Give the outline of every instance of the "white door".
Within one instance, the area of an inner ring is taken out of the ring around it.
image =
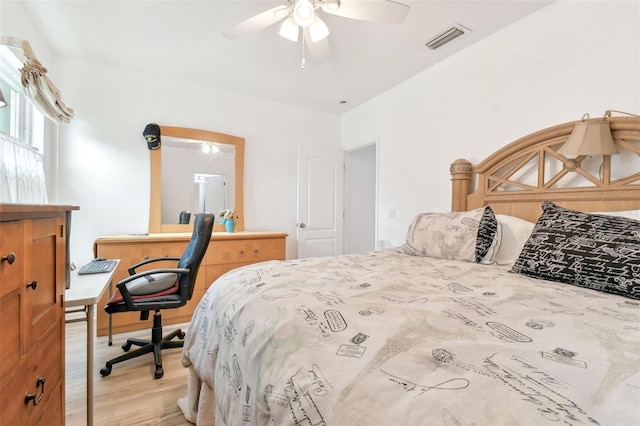
[[[343,193],[344,155],[342,150],[336,149],[318,149],[298,147],[298,205],[297,226],[298,258],[339,255],[343,253]]]
[[[196,182],[198,197],[194,211],[197,213],[202,212],[218,212],[225,208],[228,204],[226,201],[226,179],[224,175],[204,174],[195,173],[194,176],[194,181]]]

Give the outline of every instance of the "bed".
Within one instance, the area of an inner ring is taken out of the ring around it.
[[[621,155],[566,158],[556,152],[572,132],[575,122],[560,124],[517,140],[476,165],[461,159],[452,163],[452,212],[417,214],[407,233],[407,241],[399,247],[345,256],[265,262],[236,269],[218,278],[198,304],[185,339],[182,362],[189,370],[187,395],[177,402],[189,422],[205,425],[529,425],[561,424],[640,425],[640,221],[632,218],[640,209],[640,119],[611,118],[612,135]]]

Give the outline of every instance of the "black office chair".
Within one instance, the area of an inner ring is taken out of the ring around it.
[[[182,210],[179,216],[179,224],[189,224],[191,215],[191,213],[190,211]]]
[[[147,259],[130,267],[128,271],[130,276],[116,284],[118,289],[105,307],[105,311],[110,314],[121,312],[140,311],[140,320],[148,320],[150,310],[154,311],[151,341],[131,338],[121,347],[127,353],[106,362],[106,366],[99,371],[102,376],[109,376],[113,365],[148,353],[153,352],[155,360],[155,379],[160,379],[163,375],[161,349],[183,347],[183,341],[171,341],[176,337],[182,340],[186,334],[179,329],[163,337],[162,332],[161,310],[178,308],[186,304],[192,296],[199,267],[209,244],[214,222],[214,214],[200,213],[195,216],[192,237],[181,257],[167,257]],[[138,267],[155,261],[178,261],[176,268],[161,268],[135,273]],[[133,352],[128,352],[132,345],[141,346]]]

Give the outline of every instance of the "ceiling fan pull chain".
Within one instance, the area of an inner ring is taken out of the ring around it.
[[[301,65],[301,69],[304,69],[306,60],[305,59],[305,40],[303,36],[302,40],[301,45],[302,43],[302,56]]]

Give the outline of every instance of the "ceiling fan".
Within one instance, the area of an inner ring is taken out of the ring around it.
[[[404,21],[410,9],[408,5],[389,0],[368,1],[354,0],[284,0],[284,4],[267,10],[245,20],[223,32],[224,36],[230,39],[235,39],[261,30],[283,20],[278,33],[283,37],[294,42],[298,41],[300,29],[302,27],[304,40],[312,55],[320,59],[326,59],[330,53],[327,38],[329,34],[329,29],[319,15],[319,11],[337,16],[358,20],[388,23],[400,23]]]

